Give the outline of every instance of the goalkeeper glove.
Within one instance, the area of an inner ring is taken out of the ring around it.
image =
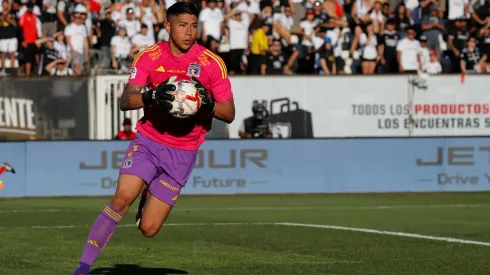
[[[168,113],[172,108],[172,103],[170,103],[176,99],[170,92],[176,91],[176,87],[173,83],[176,78],[177,77],[173,76],[168,79],[160,84],[155,88],[151,90],[147,91],[143,93],[143,102],[146,108],[147,107],[154,104],[158,106],[161,111]]]
[[[201,99],[201,109],[203,109],[212,116],[214,116],[214,108],[215,102],[209,91],[207,90],[197,78],[193,77],[191,77],[192,82],[193,81],[196,88],[198,90],[199,96]]]

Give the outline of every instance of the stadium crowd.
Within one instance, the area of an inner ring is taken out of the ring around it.
[[[239,74],[319,74],[326,75],[345,74],[408,73],[422,70],[430,74],[447,73],[490,73],[490,0],[202,0],[192,0],[200,11],[200,43],[221,56],[228,66],[230,75]],[[15,75],[21,76],[54,75],[60,76],[102,73],[128,73],[132,58],[142,50],[158,41],[168,41],[168,33],[164,30],[165,11],[175,0],[82,0],[2,0],[0,24],[0,76]]]

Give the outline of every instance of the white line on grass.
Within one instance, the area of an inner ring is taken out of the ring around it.
[[[441,204],[439,205],[391,205],[357,206],[347,207],[339,206],[327,206],[323,207],[319,206],[299,206],[295,207],[291,206],[275,206],[269,207],[265,206],[263,207],[259,206],[255,207],[235,207],[213,208],[176,208],[172,211],[271,211],[294,210],[372,210],[395,209],[425,208],[469,208],[488,207],[490,204]],[[40,213],[44,212],[48,213],[69,212],[90,212],[97,211],[96,209],[92,210],[68,209],[14,209],[12,210],[0,210],[0,214],[21,213]],[[135,212],[137,209],[133,209],[129,212]]]
[[[287,222],[281,222],[279,223],[274,223],[275,225],[279,225],[299,227],[303,227],[318,228],[338,230],[351,231],[362,232],[367,233],[387,235],[398,236],[413,238],[432,240],[449,242],[454,243],[469,244],[485,246],[490,246],[490,243],[477,241],[460,239],[447,237],[440,237],[425,235],[411,233],[401,232],[388,231],[372,229],[340,226],[327,225],[313,224],[291,223]]]
[[[168,223],[164,224],[165,227],[172,226],[233,226],[256,225],[275,225],[274,223],[252,222],[219,222],[215,223]],[[85,228],[89,228],[93,225],[69,225],[47,226],[36,225],[32,226],[28,226],[8,227],[0,227],[0,230],[13,229],[64,229]],[[121,224],[117,227],[136,227],[136,224]]]

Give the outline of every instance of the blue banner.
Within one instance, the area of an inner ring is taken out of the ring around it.
[[[221,140],[207,141],[200,150],[195,168],[181,193],[185,194],[297,193],[431,192],[446,191],[490,191],[490,138],[385,138],[380,139],[278,140]],[[112,195],[117,184],[118,172],[129,142],[121,141],[47,141],[41,142],[29,141],[25,143],[0,143],[1,156],[19,170],[15,175],[4,173],[0,177],[5,183],[5,189],[0,191],[0,196],[6,197],[23,196],[67,196]]]

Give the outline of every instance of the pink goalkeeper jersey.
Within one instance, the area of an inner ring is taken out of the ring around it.
[[[210,91],[216,102],[224,102],[232,99],[233,95],[225,64],[221,58],[196,42],[186,54],[178,57],[172,55],[169,49],[168,42],[161,42],[144,50],[134,59],[128,83],[140,86],[146,86],[151,89],[173,76],[177,76],[177,80],[188,79],[193,75]],[[144,117],[137,122],[136,130],[146,136],[160,143],[176,148],[186,150],[197,150],[205,140],[205,134],[211,127],[212,117],[202,113],[198,113],[192,117],[185,119],[179,119],[159,111],[157,107],[153,105],[144,110]]]

